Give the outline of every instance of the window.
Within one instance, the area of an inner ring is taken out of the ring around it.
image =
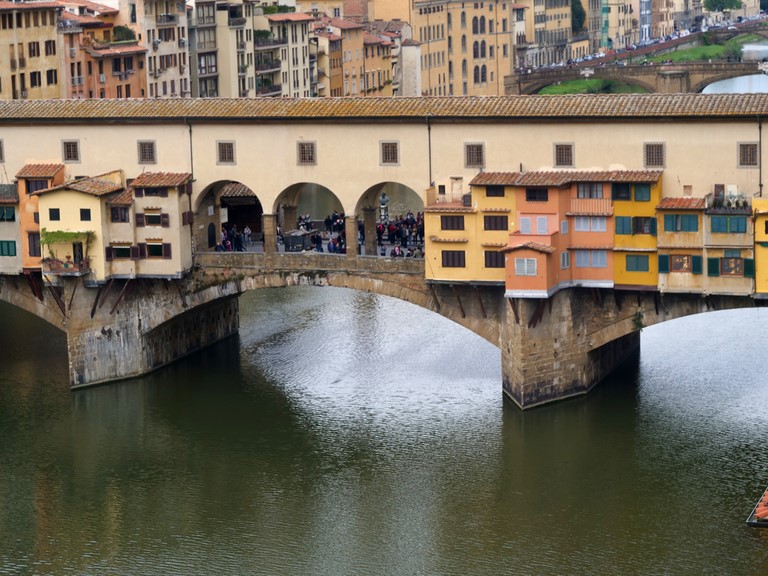
[[[4,157],[4,153],[3,140],[0,140],[0,163],[4,163],[5,162]]]
[[[484,230],[508,230],[508,216],[492,215],[484,215]]]
[[[505,268],[505,257],[504,253],[497,251],[487,250],[484,252],[485,256],[485,268]]]
[[[131,258],[131,245],[111,245],[113,246],[107,247],[107,251],[109,251],[109,255],[107,256],[106,260],[115,259],[127,259]]]
[[[554,163],[555,167],[574,167],[573,148],[574,148],[573,144],[554,144]]]
[[[532,223],[530,217],[519,217],[519,232],[522,234],[531,234],[532,228]]]
[[[230,141],[225,142],[217,142],[217,164],[235,164],[235,143]]]
[[[626,270],[629,272],[649,272],[649,259],[648,255],[626,255]]]
[[[45,55],[48,56],[52,56],[56,54],[56,41],[54,40],[46,40],[45,43]]]
[[[34,88],[42,86],[42,76],[40,71],[34,71],[29,73],[30,87]]]
[[[465,252],[457,250],[442,250],[442,267],[458,267],[462,268],[465,267]]]
[[[604,250],[592,250],[591,253],[592,267],[597,268],[607,268],[607,252]]]
[[[580,216],[575,218],[574,225],[574,231],[586,232],[590,231],[603,232],[607,230],[606,217],[594,217]]]
[[[156,156],[155,141],[138,141],[138,164],[156,164]]]
[[[537,272],[537,260],[534,258],[515,258],[515,276],[536,276]]]
[[[317,165],[317,159],[316,142],[297,142],[297,165]]]
[[[41,257],[40,234],[36,232],[28,232],[28,237],[29,257]]]
[[[578,268],[583,268],[590,267],[590,250],[575,250],[575,266]]]
[[[0,221],[11,222],[15,221],[15,206],[0,206]]]
[[[48,181],[44,179],[30,179],[26,181],[27,187],[26,185],[27,193],[34,192],[48,188]]]
[[[536,233],[538,235],[546,235],[548,232],[548,218],[545,216],[536,216],[536,224],[537,228]]]
[[[91,221],[91,210],[86,208],[81,208],[80,211],[80,220],[83,221]]]
[[[631,217],[623,216],[616,216],[615,219],[616,235],[628,235],[632,233],[632,221]]]
[[[747,225],[745,216],[711,216],[711,232],[716,233],[745,233]]]
[[[647,168],[652,168],[656,167],[660,168],[665,166],[665,145],[662,143],[646,143],[644,147],[644,166]]]
[[[46,71],[46,77],[47,85],[56,85],[58,82],[58,71],[55,69],[50,69]]]
[[[526,189],[526,202],[548,202],[548,189]]]
[[[447,216],[443,215],[445,216],[441,216],[441,230],[464,230],[464,216]]]
[[[156,240],[154,241],[149,241],[145,244],[139,244],[140,256],[143,258],[158,258],[171,259],[171,243],[163,243]]]
[[[561,234],[568,234],[569,228],[568,221],[564,219],[561,223],[561,228],[560,230]]]
[[[687,273],[692,271],[692,255],[670,255],[670,272],[682,272]]]
[[[631,200],[631,191],[629,183],[614,183],[612,186],[612,200]]]
[[[9,241],[5,240],[0,242],[0,256],[12,257],[17,255],[16,249],[16,245],[15,241]]]
[[[566,269],[570,268],[570,253],[566,251],[567,252],[562,252],[560,255],[560,263],[561,269]]]
[[[635,197],[635,201],[650,201],[650,184],[644,184],[635,184],[634,187]]]
[[[465,144],[465,168],[484,168],[484,144],[469,144]]]
[[[592,198],[594,199],[603,197],[603,185],[600,183],[577,183],[577,198]]]
[[[111,222],[125,223],[129,222],[128,209],[127,207],[111,207],[110,213],[111,217]]]
[[[399,165],[399,157],[398,142],[381,142],[381,164],[388,165]]]
[[[580,268],[592,267],[595,268],[607,268],[607,252],[604,250],[575,250],[575,267]]]
[[[739,146],[739,150],[738,167],[753,167],[758,166],[758,143],[741,143]]]
[[[58,208],[49,208],[49,220],[52,221],[59,221],[60,219],[60,209]]]
[[[698,215],[682,214],[664,214],[664,230],[670,232],[698,232]]]
[[[145,211],[143,215],[144,217],[144,222],[145,226],[160,226],[162,223],[162,217],[160,211]]]
[[[68,141],[62,141],[62,158],[65,163],[79,163],[80,161],[79,141],[75,140]]]
[[[737,257],[725,257],[720,259],[720,273],[724,276],[744,276],[744,259]]]
[[[498,185],[487,185],[486,188],[486,197],[504,197],[505,193],[504,186]]]
[[[632,217],[632,234],[645,234],[656,235],[656,219],[653,217]]]

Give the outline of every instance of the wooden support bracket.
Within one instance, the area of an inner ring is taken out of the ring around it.
[[[437,295],[436,291],[433,284],[429,284],[429,288],[435,303],[436,310],[439,312],[441,308],[438,296]]]
[[[508,301],[513,311],[515,322],[515,324],[519,324],[520,322],[517,300],[513,298],[509,298]]]
[[[528,324],[528,328],[533,328],[538,325],[543,317],[544,311],[547,305],[546,300],[542,299],[538,303],[534,312],[530,319]]]
[[[477,286],[474,287],[474,288],[477,295],[482,315],[482,316],[485,320],[487,317],[486,311],[484,305],[481,292]]]
[[[457,300],[461,315],[462,319],[466,317],[462,302],[460,296],[456,287],[454,284],[451,284],[451,288]]]
[[[103,306],[106,300],[106,298],[111,289],[111,288],[114,283],[114,278],[112,278],[107,285],[99,301],[98,306],[99,310]]]
[[[131,286],[131,279],[127,279],[116,301],[108,314],[112,315],[125,294],[130,284]]]

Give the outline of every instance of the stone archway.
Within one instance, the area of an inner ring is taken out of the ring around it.
[[[194,238],[196,251],[214,250],[216,245],[221,240],[221,230],[223,226],[237,225],[239,231],[243,231],[247,225],[252,232],[251,236],[254,240],[261,238],[263,232],[262,225],[263,207],[256,193],[247,186],[239,182],[233,181],[218,181],[209,184],[197,198],[195,209],[195,215]],[[214,233],[210,234],[212,225]]]
[[[362,219],[362,231],[364,238],[364,254],[369,255],[375,255],[379,253],[377,245],[378,238],[376,230],[380,222],[385,225],[405,219],[410,214],[417,220],[419,216],[423,217],[424,203],[423,197],[413,189],[399,182],[385,181],[376,184],[368,188],[361,196],[357,203],[355,211],[358,219]],[[387,199],[385,210],[382,206],[382,197],[385,193]]]
[[[278,224],[285,233],[297,229],[299,216],[309,215],[313,228],[325,230],[324,222],[327,216],[335,212],[341,215],[344,210],[342,202],[330,189],[320,184],[310,182],[294,183],[282,191],[276,198],[273,213],[277,215]]]

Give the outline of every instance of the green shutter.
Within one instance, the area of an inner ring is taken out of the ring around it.
[[[654,217],[652,217],[650,223],[650,229],[651,235],[656,236],[657,234],[657,219]]]
[[[658,273],[669,273],[670,263],[670,256],[668,255],[658,254]]]
[[[694,255],[692,257],[692,274],[702,274],[703,270],[703,260],[702,256]]]
[[[674,214],[664,214],[664,230],[668,232],[672,232],[676,231],[675,229],[676,219]]]
[[[720,275],[720,258],[708,258],[708,276],[712,277],[716,277]]]
[[[744,276],[748,278],[755,278],[755,266],[754,259],[744,259]]]

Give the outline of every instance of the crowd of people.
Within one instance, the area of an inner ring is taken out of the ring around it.
[[[422,211],[415,215],[409,210],[405,216],[399,215],[388,222],[379,222],[376,227],[377,243],[380,255],[387,255],[384,238],[386,234],[386,242],[390,244],[389,257],[422,257],[424,241],[424,219]]]
[[[238,230],[237,224],[223,224],[221,232],[221,241],[215,246],[215,252],[229,251],[242,252],[247,251],[247,247],[251,242],[251,236],[252,232],[250,228],[247,224],[242,231]]]

